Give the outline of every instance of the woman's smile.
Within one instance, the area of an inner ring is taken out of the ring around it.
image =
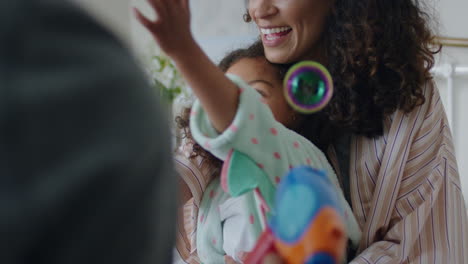
[[[319,60],[314,57],[322,52],[318,47],[320,43],[323,30],[326,22],[326,18],[330,12],[331,8],[331,2],[324,0],[250,0],[248,12],[251,18],[257,25],[260,31],[265,50],[265,55],[270,62],[279,63],[290,63],[295,61],[314,58],[312,59]]]
[[[275,47],[280,45],[286,41],[290,35],[291,31],[292,33],[292,28],[287,26],[284,26],[280,27],[271,27],[267,28],[267,27],[264,28],[260,27],[260,30],[262,38],[264,45],[271,47]]]

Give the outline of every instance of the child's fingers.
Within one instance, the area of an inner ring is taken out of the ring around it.
[[[189,8],[189,0],[180,0],[181,2],[182,8],[186,9],[187,11]]]
[[[137,8],[133,8],[133,10],[135,14],[135,16],[140,23],[146,28],[150,31],[152,32],[154,28],[154,22],[144,16]]]
[[[159,1],[164,2],[165,10],[166,11],[168,16],[177,16],[181,14],[181,12],[182,10],[184,14],[185,13],[189,10],[189,7],[188,0],[156,0]]]
[[[167,8],[168,2],[167,0],[147,0],[147,1],[153,8],[159,17],[160,17],[164,16],[167,12]]]

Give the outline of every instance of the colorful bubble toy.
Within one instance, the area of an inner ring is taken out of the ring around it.
[[[292,66],[287,73],[284,80],[284,91],[286,99],[293,109],[301,113],[307,114],[311,114],[321,110],[328,104],[333,94],[333,81],[330,74],[326,68],[319,63],[311,61],[303,61]]]

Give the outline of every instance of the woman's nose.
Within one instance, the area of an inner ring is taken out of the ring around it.
[[[260,19],[267,18],[276,14],[278,11],[277,7],[272,3],[272,0],[249,0],[249,13],[251,17],[255,20]]]

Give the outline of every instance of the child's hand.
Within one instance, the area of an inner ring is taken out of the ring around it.
[[[151,21],[141,13],[138,9],[134,8],[134,10],[136,17],[143,26],[148,29],[157,42],[161,49],[168,55],[173,58],[183,56],[189,45],[195,44],[190,27],[190,19],[189,0],[148,0],[148,2],[156,13],[158,17],[156,21]]]
[[[158,15],[157,21],[152,21],[142,15],[139,11],[135,9],[136,17],[151,33],[163,51],[170,56],[186,81],[203,106],[213,126],[216,130],[221,132],[228,128],[233,121],[237,111],[239,96],[239,90],[209,58],[195,41],[190,30],[190,21],[189,0],[147,0]]]

